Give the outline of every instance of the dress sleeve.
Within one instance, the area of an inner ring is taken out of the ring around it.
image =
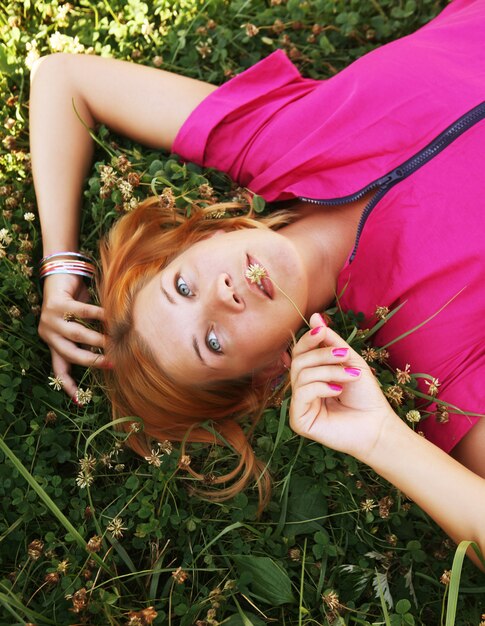
[[[177,135],[173,147],[173,152],[178,154],[185,160],[197,163],[205,167],[214,167],[227,173],[235,180],[244,185],[267,166],[267,160],[262,152],[258,155],[251,154],[251,164],[245,161],[255,138],[274,117],[278,111],[306,93],[319,81],[303,78],[282,50],[278,50],[255,65],[233,78],[213,92],[199,104],[184,123]]]

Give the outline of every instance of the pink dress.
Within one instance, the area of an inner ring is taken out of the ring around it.
[[[213,92],[195,109],[178,134],[172,149],[185,159],[225,171],[234,179],[269,201],[297,198],[313,199],[330,204],[354,199],[371,187],[377,190],[376,200],[363,217],[358,243],[339,274],[338,287],[341,307],[363,312],[371,324],[376,306],[403,307],[375,336],[380,347],[417,326],[421,327],[389,347],[391,365],[403,369],[409,362],[412,373],[428,373],[440,381],[438,398],[470,413],[485,414],[485,106],[480,106],[485,100],[485,0],[455,0],[438,17],[415,33],[369,53],[332,78],[324,81],[302,78],[283,52],[279,50]],[[448,452],[480,418],[451,411],[448,423],[441,423],[432,415],[419,425],[428,439]]]

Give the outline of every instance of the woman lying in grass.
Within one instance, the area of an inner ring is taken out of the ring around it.
[[[403,491],[431,515],[455,541],[472,539],[485,549],[485,423],[479,417],[485,410],[485,302],[483,298],[485,238],[483,147],[485,140],[485,1],[456,0],[419,32],[372,52],[326,82],[303,78],[280,50],[220,87],[161,71],[103,58],[59,55],[44,58],[34,67],[31,103],[31,142],[35,183],[43,234],[44,303],[39,332],[51,349],[54,372],[72,397],[76,391],[69,364],[105,367],[114,416],[141,416],[145,432],[130,435],[129,442],[140,454],[148,454],[152,440],[210,440],[200,423],[213,418],[222,434],[242,455],[237,481],[218,495],[231,496],[261,469],[237,420],[248,414],[258,415],[270,395],[271,381],[289,368],[292,388],[291,425],[297,433],[359,458]],[[78,117],[92,127],[99,122],[143,144],[179,153],[183,159],[223,170],[241,185],[286,209],[261,220],[239,215],[239,205],[189,207],[190,218],[175,210],[169,198],[151,198],[119,220],[102,246],[101,308],[87,303],[83,275],[93,273],[90,260],[78,255],[78,198],[92,155],[92,139]],[[376,333],[376,344],[389,347],[389,363],[403,372],[428,372],[434,380],[420,390],[446,404],[428,406],[429,417],[420,425],[425,437],[418,436],[395,415],[365,360],[327,326],[320,314],[337,296],[341,307],[363,312],[370,326],[377,306],[399,311]],[[104,336],[76,322],[74,318],[103,320]],[[292,337],[301,325],[301,314],[311,327],[293,347]],[[80,345],[104,349],[102,357]]]

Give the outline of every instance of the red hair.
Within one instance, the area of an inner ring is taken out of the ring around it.
[[[181,252],[217,229],[277,228],[291,220],[287,213],[280,212],[256,221],[249,212],[241,215],[243,207],[240,203],[223,203],[206,207],[191,206],[189,218],[176,208],[162,206],[157,196],[144,201],[134,210],[118,220],[101,244],[102,277],[99,284],[100,301],[105,310],[106,356],[114,365],[114,370],[106,372],[107,393],[112,403],[113,418],[136,416],[144,422],[143,432],[135,433],[130,422],[125,422],[119,427],[131,434],[126,441],[134,451],[143,456],[150,456],[154,440],[161,442],[165,440],[183,442],[182,454],[186,441],[220,443],[224,440],[241,456],[237,467],[226,475],[209,479],[188,468],[192,476],[217,484],[233,481],[230,485],[216,490],[198,489],[197,493],[220,500],[230,498],[244,488],[250,478],[257,480],[261,508],[268,500],[270,488],[269,473],[263,471],[263,463],[256,458],[248,439],[270,396],[269,385],[253,386],[249,376],[237,380],[212,383],[203,388],[175,383],[158,365],[149,347],[133,328],[133,309],[136,296],[141,287]],[[251,416],[252,425],[246,436],[238,421]],[[210,420],[220,437],[201,425]],[[220,219],[221,215],[235,210],[238,215]]]

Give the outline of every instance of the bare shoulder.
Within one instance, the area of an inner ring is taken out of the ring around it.
[[[468,468],[485,479],[485,418],[481,418],[471,429],[455,447],[451,452],[451,456]]]

